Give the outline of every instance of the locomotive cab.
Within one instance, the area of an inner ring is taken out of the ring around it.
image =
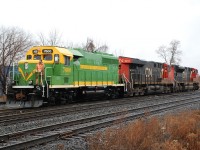
[[[9,86],[9,91],[7,94],[8,100],[8,104],[14,103],[18,105],[20,106],[18,107],[38,107],[42,105],[45,99],[46,100],[49,96],[49,86],[55,83],[59,84],[63,83],[64,78],[68,78],[71,74],[71,68],[73,64],[74,63],[69,63],[71,62],[73,58],[73,54],[69,51],[62,48],[48,46],[44,46],[42,47],[34,47],[27,51],[26,55],[25,60],[20,60],[18,63],[18,74],[14,74],[12,80],[14,81],[10,88]],[[39,62],[41,59],[44,64],[44,69],[39,73],[36,68],[36,66]],[[70,79],[65,81],[67,85],[70,80]],[[36,81],[39,80],[38,82]]]
[[[65,51],[61,49],[63,48],[58,49],[54,47],[43,47],[42,49],[39,47],[34,47],[26,53],[26,60],[23,60],[19,61],[18,66],[19,75],[16,78],[16,86],[21,86],[23,85],[25,87],[29,85],[36,85],[36,72],[37,74],[36,66],[40,59],[44,63],[45,67],[41,75],[40,74],[41,85],[45,85],[48,83],[45,81],[51,82],[51,84],[53,84],[55,80],[54,80],[55,78],[57,83],[61,83],[62,78],[56,79],[56,76],[64,75],[69,76],[72,65],[71,62],[73,58],[73,54],[69,51]],[[59,69],[63,66],[63,70]]]

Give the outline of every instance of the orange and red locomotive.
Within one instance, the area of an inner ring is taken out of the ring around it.
[[[134,58],[130,58],[121,56],[119,58],[119,73],[121,82],[125,84],[124,88],[126,92],[130,95],[143,95],[149,93],[156,93],[160,92],[164,93],[181,91],[194,90],[198,90],[199,88],[199,84],[197,80],[198,74],[198,70],[194,68],[184,67],[183,67],[176,65],[169,65],[165,63],[156,62],[150,61],[146,61]]]
[[[198,90],[199,88],[198,75],[198,70],[193,68],[186,67],[182,67],[177,65],[171,65],[171,66],[165,63],[162,63],[150,61],[146,61],[134,58],[122,57],[123,56],[119,57],[119,65],[120,63],[119,70],[120,80],[125,84],[124,88],[126,92],[130,95],[143,95],[149,93],[161,92],[164,93],[181,91],[194,90]]]

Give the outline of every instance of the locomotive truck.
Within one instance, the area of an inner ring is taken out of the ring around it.
[[[80,101],[92,94],[95,95],[101,95],[105,98],[109,99],[127,96],[142,95],[150,93],[168,93],[182,91],[195,90],[199,89],[199,83],[197,82],[198,70],[194,68],[184,67],[157,62],[140,60],[141,59],[119,56],[121,57],[115,57],[114,55],[100,52],[88,52],[82,49],[68,49],[60,47],[50,46],[35,46],[26,52],[26,59],[18,62],[18,73],[13,71],[11,77],[12,84],[7,88],[7,103],[16,105],[19,107],[38,107],[44,104],[53,105],[67,103],[75,101]],[[45,65],[44,70],[37,76],[38,73],[36,69],[36,65],[41,59]],[[36,79],[40,81],[36,85]]]

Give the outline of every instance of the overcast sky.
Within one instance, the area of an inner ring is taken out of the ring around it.
[[[111,53],[116,51],[120,54],[127,56],[148,60],[163,61],[161,58],[157,57],[155,50],[162,45],[169,45],[170,41],[175,39],[181,41],[181,49],[183,52],[181,65],[198,68],[200,70],[200,0],[0,0],[0,26],[17,26],[35,35],[39,34],[41,32],[45,34],[54,29],[62,33],[63,41],[77,43],[85,43],[88,37],[93,38],[95,42],[106,43],[109,47]]]

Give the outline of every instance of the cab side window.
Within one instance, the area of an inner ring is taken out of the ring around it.
[[[27,60],[31,60],[32,59],[32,55],[27,55]]]
[[[54,57],[54,61],[55,63],[59,63],[59,54],[55,54]]]
[[[51,54],[48,54],[44,55],[44,60],[50,60],[48,61],[52,60],[52,55]]]
[[[66,66],[70,66],[70,57],[68,56],[64,56],[65,58],[65,64]]]

